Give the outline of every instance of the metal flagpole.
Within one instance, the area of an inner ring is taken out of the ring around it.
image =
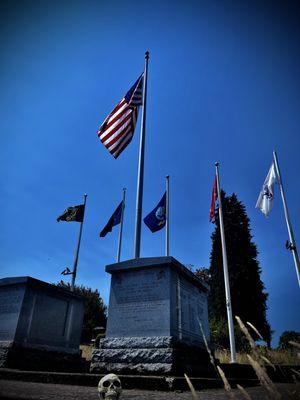
[[[79,235],[78,240],[76,252],[74,262],[72,274],[71,292],[72,291],[74,291],[76,275],[77,273],[77,268],[79,252],[81,242],[82,230],[83,227],[84,215],[82,221],[80,225]],[[85,214],[85,209],[87,194],[84,194],[84,212]]]
[[[225,288],[226,300],[226,304],[228,324],[230,344],[231,358],[231,363],[236,363],[236,353],[234,333],[234,328],[232,315],[231,300],[230,291],[228,270],[227,257],[226,245],[224,228],[222,206],[221,195],[220,191],[219,170],[219,164],[217,161],[215,164],[216,170],[217,186],[217,190],[219,205],[219,216],[222,250],[223,265],[224,275]]]
[[[169,256],[169,175],[167,175],[166,178],[166,222],[165,241],[165,255],[168,256]]]
[[[293,231],[290,219],[287,205],[283,186],[280,172],[278,160],[276,151],[274,149],[273,154],[273,156],[280,189],[283,205],[285,217],[286,222],[288,231],[289,239],[289,247],[288,247],[292,252],[298,281],[299,287],[300,285],[300,267],[299,258]]]
[[[149,53],[150,52],[146,51],[145,56],[144,78],[143,93],[143,105],[141,123],[140,143],[139,154],[138,174],[137,189],[136,212],[135,236],[134,249],[134,257],[139,259],[140,255],[141,231],[142,208],[143,192],[144,164],[145,140],[146,114],[146,108],[147,86],[148,64],[149,57]]]
[[[123,188],[123,194],[122,209],[120,225],[118,242],[117,257],[117,262],[120,262],[121,250],[122,241],[123,223],[125,206],[126,190],[126,188]]]

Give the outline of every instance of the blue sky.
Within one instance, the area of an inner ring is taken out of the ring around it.
[[[0,234],[1,277],[30,275],[49,282],[58,282],[62,269],[72,266],[79,227],[77,223],[57,223],[56,218],[66,207],[81,203],[85,192],[88,196],[77,278],[77,282],[97,289],[108,303],[110,277],[104,271],[104,265],[115,262],[118,228],[101,240],[98,235],[122,197],[122,188],[127,187],[127,196],[122,259],[132,258],[139,137],[139,121],[132,144],[115,161],[97,138],[97,129],[107,115],[135,81],[143,69],[145,49],[150,51],[148,91],[145,172],[143,213],[144,217],[156,204],[164,193],[164,175],[170,174],[171,198],[171,254],[185,265],[208,266],[211,247],[210,235],[214,227],[208,221],[215,160],[220,161],[221,185],[229,195],[234,192],[245,205],[251,224],[253,239],[258,248],[263,281],[269,294],[268,318],[274,331],[274,345],[283,330],[300,330],[299,312],[300,298],[292,256],[284,247],[288,237],[278,187],[275,196],[273,211],[267,221],[254,207],[261,186],[272,161],[272,149],[277,149],[296,239],[300,242],[299,134],[300,116],[299,110],[300,18],[299,8],[292,2],[189,1],[185,2],[149,1],[2,1],[0,32],[1,53],[0,144],[0,202],[2,213]],[[141,256],[159,256],[164,254],[164,231],[153,234],[143,226]]]

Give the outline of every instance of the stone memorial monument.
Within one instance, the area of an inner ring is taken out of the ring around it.
[[[30,277],[13,277],[0,279],[0,366],[30,370],[79,370],[81,358],[79,348],[84,312],[84,298],[69,291]]]
[[[100,340],[99,347],[93,351],[91,365],[91,372],[104,373],[108,372],[138,374],[151,374],[202,373],[209,368],[209,360],[201,332],[199,320],[203,328],[208,343],[210,338],[209,332],[207,302],[208,286],[173,257],[156,257],[154,258],[143,258],[130,260],[106,266],[106,271],[112,275],[111,284],[106,338]]]

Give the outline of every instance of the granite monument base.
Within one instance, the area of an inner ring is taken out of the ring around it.
[[[171,337],[133,337],[131,338],[120,338],[104,339],[100,340],[99,348],[93,351],[90,369],[91,373],[104,373],[113,372],[118,374],[143,375],[181,375],[184,373],[204,376],[214,376],[214,371],[210,363],[207,351],[197,346],[188,345],[177,340]]]
[[[138,374],[167,375],[188,373],[205,375],[210,372],[211,368],[200,327],[201,326],[209,343],[209,331],[207,307],[207,300],[208,286],[184,266],[172,257],[156,257],[154,258],[143,258],[130,260],[107,266],[105,270],[112,275],[107,325],[106,338],[99,341],[99,348],[93,351],[92,356],[90,371],[100,373],[113,372],[121,374]]]
[[[30,277],[16,277],[0,279],[0,367],[15,368],[27,370],[70,371],[80,371],[81,365],[81,353],[79,348],[84,310],[84,298],[69,291]]]
[[[25,348],[17,345],[11,345],[6,347],[1,344],[0,347],[0,367],[17,369],[27,371],[45,371],[68,372],[81,372],[84,368],[83,361],[80,353],[74,354],[70,354],[65,352],[51,351],[44,349]]]

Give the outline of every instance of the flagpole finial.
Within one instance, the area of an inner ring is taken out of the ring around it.
[[[149,52],[148,49],[145,53],[145,59],[149,59]]]
[[[219,166],[219,162],[215,162],[215,166],[218,167]]]
[[[166,179],[169,179],[170,176],[168,175],[166,175]]]

